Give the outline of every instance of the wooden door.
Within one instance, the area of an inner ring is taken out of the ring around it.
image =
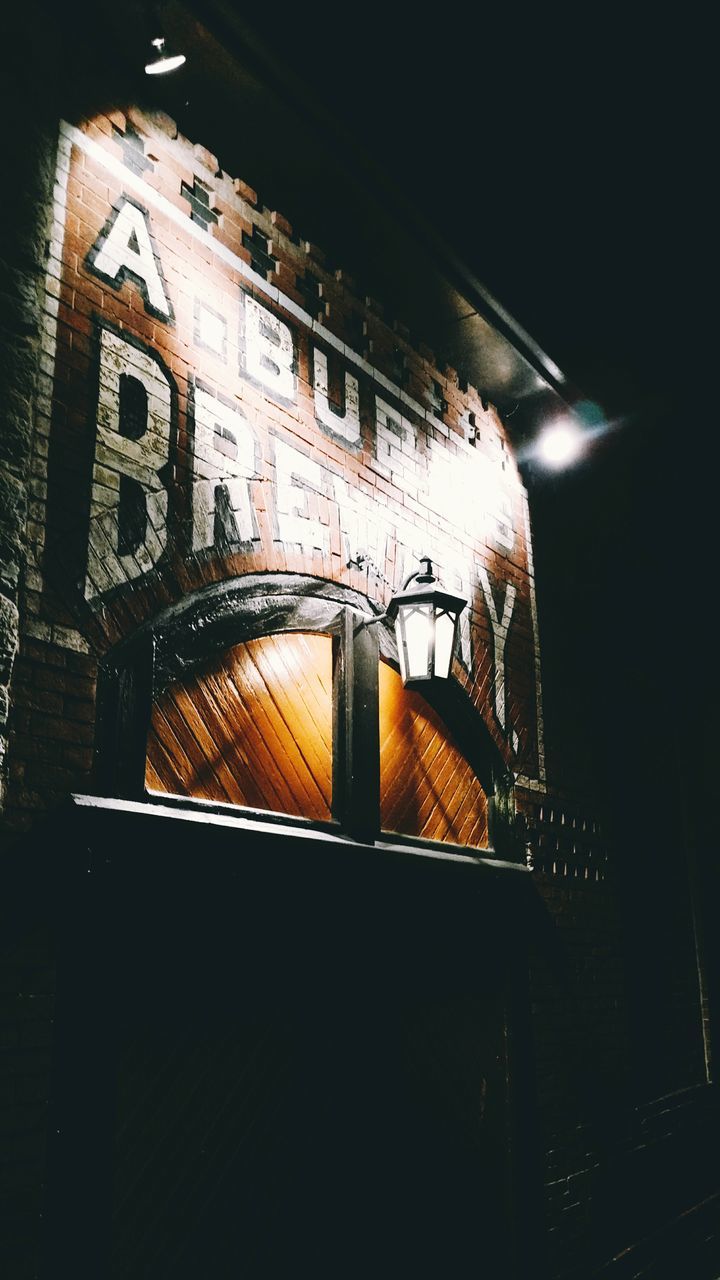
[[[381,824],[384,831],[479,848],[488,847],[487,798],[478,780],[444,722],[419,693],[404,686],[398,673],[386,663],[381,662],[379,683]]]
[[[332,639],[323,634],[285,633],[261,637],[235,645],[183,680],[174,683],[154,698],[147,751],[146,787],[153,792],[193,797],[322,820],[330,819],[332,795]]]

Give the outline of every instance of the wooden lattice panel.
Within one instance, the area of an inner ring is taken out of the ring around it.
[[[403,687],[400,677],[388,664],[380,663],[380,743],[381,823],[385,831],[475,847],[487,847],[487,798],[478,780],[442,720],[418,693]]]
[[[188,796],[319,819],[330,818],[332,787],[332,642],[329,636],[296,633],[265,636],[234,646],[184,681],[175,683],[155,699],[147,748],[146,785],[151,791]]]

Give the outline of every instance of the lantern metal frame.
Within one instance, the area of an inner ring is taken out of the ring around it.
[[[423,570],[413,572],[405,579],[401,591],[393,596],[384,616],[394,624],[402,679],[404,685],[414,685],[437,679],[446,679],[450,677],[453,656],[456,647],[460,616],[467,603],[464,598],[441,588],[437,578],[433,572],[431,558],[424,556],[419,558]],[[412,671],[406,627],[407,618],[419,606],[428,606],[431,613],[425,670],[421,673]],[[440,671],[436,671],[436,640],[438,619],[443,616],[450,618],[453,624],[453,632],[448,654],[447,667]]]

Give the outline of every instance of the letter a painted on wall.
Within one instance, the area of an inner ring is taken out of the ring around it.
[[[123,196],[87,257],[87,265],[90,270],[118,290],[127,278],[132,280],[140,289],[148,312],[166,321],[173,321],[173,311],[164,280],[160,259],[152,239],[149,213],[127,197]]]

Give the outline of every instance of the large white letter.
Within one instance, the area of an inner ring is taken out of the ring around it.
[[[105,279],[115,288],[119,288],[128,275],[138,284],[144,297],[146,310],[166,320],[172,319],[173,313],[161,272],[160,264],[150,234],[149,215],[126,197],[120,208],[116,211],[108,229],[103,232],[88,255],[89,268]]]
[[[379,507],[371,497],[358,489],[350,488],[345,478],[334,475],[332,479],[333,493],[337,504],[340,529],[344,544],[343,557],[345,564],[361,555],[376,573],[382,573],[387,550],[387,519],[381,524],[383,508]]]
[[[204,390],[195,387],[194,405],[193,551],[219,543],[249,542],[258,536],[250,501],[248,481],[255,473],[255,442],[251,427],[240,411],[225,404]]]
[[[516,595],[516,589],[512,583],[507,585],[501,619],[496,607],[489,576],[486,569],[480,565],[479,576],[490,619],[493,634],[495,677],[494,683],[495,703],[495,713],[500,726],[506,728],[505,651]]]
[[[359,394],[358,380],[346,370],[344,382],[344,411],[334,410],[328,397],[328,362],[324,352],[315,349],[313,354],[315,411],[317,418],[321,423],[350,444],[357,444],[360,440]]]
[[[292,332],[287,325],[248,294],[243,294],[244,304],[244,354],[245,372],[263,384],[276,396],[286,400],[294,400],[295,395],[294,354]]]
[[[283,441],[276,439],[275,446],[277,527],[281,542],[297,543],[309,550],[316,549],[327,550],[328,530],[318,519],[308,515],[308,497],[322,492],[322,469],[318,463]]]
[[[166,547],[167,492],[158,474],[168,461],[171,405],[170,381],[156,360],[107,329],[101,330],[98,409],[85,594],[88,599],[151,570]]]
[[[470,603],[472,596],[472,563],[468,561],[467,553],[462,545],[453,539],[448,541],[442,548],[444,574],[440,578],[450,590],[455,591]],[[472,667],[471,610],[469,606],[460,613],[459,632],[458,658],[470,675]]]

